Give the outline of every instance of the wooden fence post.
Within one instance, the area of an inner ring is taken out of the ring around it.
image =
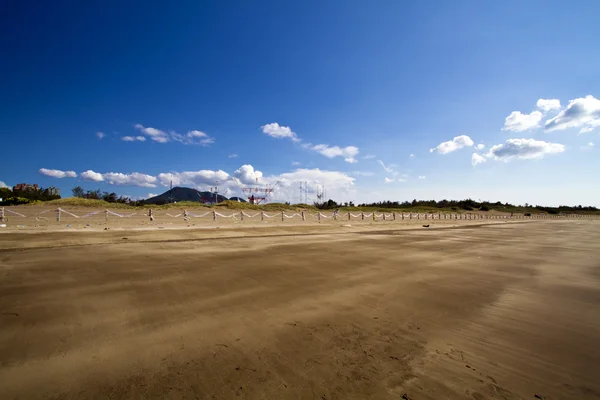
[[[264,221],[264,213],[265,212],[261,211],[261,221]]]
[[[303,211],[301,212],[302,220],[305,221],[305,212]]]
[[[242,210],[240,213],[240,218],[242,222],[244,219],[244,214]]]
[[[216,212],[216,210],[213,210],[213,221],[216,221],[217,217]]]
[[[61,209],[59,208],[55,211],[57,212],[56,217],[57,222],[60,222],[61,213]]]

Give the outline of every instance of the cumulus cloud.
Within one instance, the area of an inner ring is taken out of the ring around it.
[[[2,181],[0,181],[0,188],[8,188],[8,186]]]
[[[246,184],[253,184],[257,183],[259,179],[263,176],[262,172],[255,170],[253,166],[247,164],[242,166],[232,174],[233,176],[238,179],[241,183]]]
[[[268,135],[274,138],[288,138],[296,142],[300,141],[295,132],[292,131],[290,127],[286,126],[281,126],[276,122],[274,122],[261,126],[263,133]]]
[[[577,98],[570,101],[566,108],[545,123],[545,130],[548,132],[573,128],[581,128],[580,133],[584,133],[589,132],[595,128],[600,126],[600,100],[590,95],[583,98]]]
[[[513,111],[507,118],[506,116],[504,127],[501,129],[503,130],[515,132],[520,132],[529,130],[538,127],[542,119],[543,115],[540,111],[534,111],[529,114],[524,114],[519,111]]]
[[[274,196],[278,199],[285,199],[293,201],[297,196],[297,184],[299,181],[308,182],[308,188],[309,198],[316,200],[317,187],[325,188],[328,198],[344,200],[352,200],[351,196],[355,194],[354,189],[354,178],[343,172],[316,169],[300,169],[290,172],[263,177],[262,181],[273,185],[279,181]]]
[[[125,174],[126,173],[118,173],[110,172],[102,174],[102,176],[107,183],[115,185],[122,185],[144,187],[156,187],[157,178],[153,176],[137,172]]]
[[[165,132],[161,130],[155,128],[149,127],[145,127],[140,124],[135,124],[134,127],[144,134],[148,136],[152,140],[161,143],[165,143],[169,141],[169,135]]]
[[[64,171],[53,169],[40,168],[38,172],[43,175],[55,178],[76,178],[77,174],[73,171]]]
[[[144,141],[147,139],[143,136],[124,136],[120,139],[123,141],[129,142],[138,141]]]
[[[543,112],[546,113],[550,111],[560,110],[561,106],[560,101],[559,99],[538,99],[538,100],[536,104],[537,108]]]
[[[100,140],[104,138],[105,136],[105,134],[103,132],[99,131],[95,133],[97,134],[96,135]]]
[[[355,157],[359,154],[359,149],[354,146],[341,147],[337,146],[331,146],[323,144],[312,146],[312,150],[316,151],[328,158],[343,157],[345,161],[349,163],[353,163],[357,162]]]
[[[169,187],[171,180],[174,186],[189,186],[198,188],[204,186],[214,186],[217,182],[222,183],[230,179],[230,175],[222,170],[215,171],[209,170],[201,170],[197,171],[188,171],[168,173],[160,173],[157,177],[161,185]]]
[[[105,182],[109,184],[116,185],[147,187],[156,187],[157,178],[151,175],[136,172],[132,173],[118,173],[112,172],[104,173],[100,173],[90,170],[81,173],[80,177],[86,180],[94,182]]]
[[[476,150],[480,151],[484,149],[485,147],[485,145],[483,144],[477,144],[475,147]]]
[[[487,160],[485,157],[477,153],[473,153],[472,155],[471,162],[473,166],[475,166],[479,164],[485,163]]]
[[[154,193],[148,193],[146,197],[146,198],[150,198],[158,196],[158,194]]]
[[[95,172],[91,170],[87,170],[87,171],[80,173],[80,177],[86,180],[94,182],[100,182],[104,181],[102,174]]]
[[[410,154],[410,158],[414,158],[416,156],[414,154]]]
[[[492,147],[487,155],[487,157],[503,161],[509,161],[513,159],[533,159],[542,158],[546,155],[564,152],[565,146],[561,144],[535,140],[533,139],[509,139],[503,144],[496,145]]]
[[[469,136],[465,135],[461,135],[453,138],[452,140],[440,143],[437,147],[430,149],[430,152],[436,152],[443,155],[450,153],[465,147],[470,147],[474,145],[473,140]]]

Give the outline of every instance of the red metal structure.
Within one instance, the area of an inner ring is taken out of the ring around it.
[[[247,197],[250,204],[256,204],[254,205],[260,204],[267,201],[269,197],[273,192],[275,188],[279,183],[279,181],[273,186],[266,185],[263,187],[258,186],[258,178],[257,183],[255,187],[246,187],[241,189]]]

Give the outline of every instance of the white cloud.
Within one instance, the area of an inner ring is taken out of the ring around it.
[[[386,166],[384,162],[381,160],[377,160],[378,163],[382,166],[385,171],[389,173],[393,173],[396,166],[395,164],[390,164]]]
[[[95,182],[99,182],[104,181],[102,174],[95,172],[91,170],[88,170],[80,174],[80,177],[86,180]]]
[[[40,168],[38,172],[43,175],[55,178],[76,178],[77,174],[73,171],[64,171],[53,169]]]
[[[151,198],[159,195],[155,193],[148,193],[146,197],[147,198]]]
[[[137,172],[125,174],[126,173],[113,173],[115,172],[101,173],[95,172],[91,170],[88,170],[80,174],[81,178],[89,181],[98,182],[106,182],[113,185],[135,186],[142,187],[156,187],[157,178],[153,176]]]
[[[140,124],[135,124],[134,127],[139,130],[144,134],[150,137],[151,140],[161,143],[165,143],[169,141],[169,137],[167,133],[161,130],[155,128],[149,127],[145,127]]]
[[[233,154],[229,154],[228,157],[229,158],[238,158],[238,155],[234,153]]]
[[[454,137],[453,140],[440,143],[437,147],[430,149],[430,152],[436,152],[440,154],[447,154],[465,147],[470,147],[474,145],[473,140],[469,136],[465,135],[459,135],[461,136]]]
[[[560,110],[561,106],[560,101],[559,99],[538,99],[538,100],[536,104],[537,108],[543,112],[546,113],[550,111]]]
[[[414,158],[416,156],[414,154],[410,154],[410,158]]]
[[[394,181],[394,179],[392,179],[385,177],[384,180],[385,183],[390,183]]]
[[[425,180],[426,178],[426,176],[418,176],[418,179],[421,180]]]
[[[301,164],[300,162],[296,161],[292,161],[291,165],[294,166],[300,166]]]
[[[366,155],[362,157],[362,158],[366,160],[370,159],[374,159],[375,157],[375,155]]]
[[[8,188],[8,186],[2,181],[0,181],[0,188]]]
[[[485,163],[487,160],[485,157],[479,154],[473,152],[471,162],[473,166],[477,166],[476,165]]]
[[[503,161],[509,161],[513,159],[531,159],[542,158],[546,155],[564,152],[565,146],[561,144],[539,141],[532,139],[509,139],[503,144],[496,145],[491,148],[487,155],[487,157]]]
[[[515,132],[520,132],[529,130],[538,127],[542,119],[543,115],[540,111],[534,111],[529,114],[524,114],[519,111],[513,111],[507,118],[506,116],[504,127],[501,129],[503,130]]]
[[[215,142],[215,139],[203,132],[198,130],[192,130],[184,134],[180,134],[171,130],[170,134],[172,139],[178,142],[188,145],[196,145],[207,146]]]
[[[233,176],[238,179],[241,183],[246,184],[256,184],[261,177],[263,176],[262,172],[255,170],[253,166],[246,164],[247,165],[242,165],[239,169],[234,172]]]
[[[144,141],[147,139],[143,136],[124,136],[120,138],[122,139],[120,140],[128,142],[139,141]]]
[[[216,171],[208,170],[200,170],[198,171],[188,171],[169,173],[160,173],[157,177],[161,185],[165,186],[169,186],[172,179],[172,181],[174,186],[189,186],[197,188],[204,186],[212,186],[216,185],[216,182],[222,183],[231,179],[229,174],[221,170]]]
[[[96,131],[96,135],[100,140],[104,138],[105,136],[106,135],[102,132],[98,131],[97,133]]]
[[[359,149],[354,146],[341,147],[337,146],[331,146],[323,144],[318,144],[320,145],[313,146],[312,149],[329,158],[339,157],[343,157],[345,161],[349,163],[353,163],[357,162],[355,157],[359,154]]]
[[[274,138],[288,138],[296,142],[300,141],[295,132],[292,131],[290,127],[285,126],[281,126],[276,122],[274,122],[261,126],[263,133],[268,135]]]
[[[136,172],[127,174],[110,172],[102,174],[103,179],[110,184],[118,185],[122,185],[144,187],[156,187],[157,178],[153,176]]]
[[[298,182],[308,182],[309,203],[316,200],[317,187],[325,188],[327,198],[346,200],[353,200],[352,196],[355,196],[354,185],[355,178],[354,178],[342,172],[316,169],[300,169],[290,172],[263,177],[262,181],[271,185],[275,185],[278,181],[273,197],[276,199],[281,199],[293,201],[297,198],[298,188]]]
[[[589,132],[595,128],[600,126],[600,100],[590,95],[583,98],[577,98],[570,101],[566,108],[553,118],[549,119],[545,124],[545,130],[548,132],[573,128],[581,128],[580,133],[584,133]]]
[[[481,144],[477,144],[475,147],[475,149],[479,151],[484,149],[485,147],[485,145],[480,143]]]

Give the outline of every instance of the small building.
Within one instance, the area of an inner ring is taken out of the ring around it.
[[[38,191],[39,189],[38,185],[36,184],[32,184],[20,183],[13,187],[13,192],[24,191]]]
[[[54,187],[51,186],[51,187],[46,188],[44,191],[45,194],[51,196],[60,196],[60,191],[58,188]]]

